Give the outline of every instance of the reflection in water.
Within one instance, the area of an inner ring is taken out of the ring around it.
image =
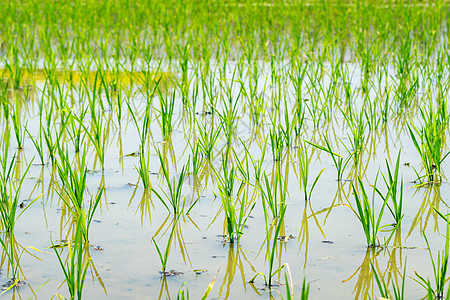
[[[379,275],[380,271],[376,257],[384,250],[378,247],[369,247],[366,251],[365,257],[362,263],[354,273],[347,279],[342,282],[345,283],[349,281],[357,274],[357,280],[353,292],[355,296],[355,300],[362,299],[366,299],[370,295],[372,299],[374,296],[374,274],[371,266],[371,262]]]
[[[160,281],[160,289],[158,299],[171,299],[170,296],[169,289],[167,281],[167,277],[165,276],[161,276]]]
[[[345,283],[357,275],[357,280],[353,292],[355,295],[355,299],[366,299],[371,294],[371,300],[378,291],[375,280],[374,269],[378,275],[386,284],[386,286],[391,286],[391,284],[397,287],[401,286],[402,276],[402,266],[403,262],[402,255],[402,247],[401,228],[400,226],[395,229],[393,244],[393,246],[389,248],[375,247],[371,247],[367,248],[363,262],[353,274],[347,279],[342,282]],[[388,259],[387,267],[382,273],[377,258],[382,251]]]
[[[184,215],[176,216],[175,217],[168,213],[168,215],[161,225],[157,230],[152,238],[156,240],[156,238],[158,235],[162,236],[158,239],[158,243],[162,237],[168,234],[170,235],[166,245],[159,245],[161,251],[163,254],[167,246],[167,260],[173,245],[175,252],[177,249],[177,245],[182,256],[183,260],[186,265],[187,261],[192,268],[192,265],[187,249],[182,230],[182,224],[186,225],[187,222],[191,223],[200,231],[199,227],[194,223],[192,219],[188,216],[189,221],[186,220]],[[158,299],[171,299],[168,286],[167,277],[177,273],[174,269],[166,272],[161,272],[162,275],[160,279],[160,289]]]
[[[19,277],[26,279],[19,262],[21,255],[25,249],[16,241],[14,233],[4,233],[0,239],[1,244],[2,252],[0,260],[2,270],[7,269],[7,276],[14,279],[19,279]]]
[[[228,243],[226,244],[229,248],[228,253],[227,264],[223,281],[219,289],[219,294],[218,298],[228,299],[232,287],[231,286],[233,282],[236,271],[238,269],[241,277],[242,285],[246,291],[246,281],[244,271],[243,260],[245,260],[250,266],[253,272],[257,273],[252,264],[247,259],[244,252],[239,244],[235,243],[232,244]],[[226,289],[223,297],[224,287]]]
[[[299,253],[303,245],[305,249],[304,267],[306,267],[308,253],[309,241],[309,224],[308,219],[313,217],[314,222],[321,233],[324,239],[326,239],[325,234],[316,216],[326,212],[330,212],[333,207],[333,203],[330,207],[317,212],[314,212],[312,208],[311,201],[305,201],[305,202],[300,229],[298,236],[299,242],[300,243],[299,248]],[[308,216],[308,207],[311,215]],[[325,225],[325,220],[324,223]]]
[[[151,197],[151,190],[147,189],[144,189],[142,196],[137,208],[136,209],[136,213],[140,212],[141,222],[141,226],[143,226],[144,221],[147,217],[149,220],[151,225],[151,208],[155,208],[154,207]],[[131,205],[131,201],[132,197],[130,200]],[[136,187],[137,189],[137,184]]]
[[[402,243],[401,230],[401,226],[398,226],[395,230],[394,238],[393,243],[392,249],[387,249],[389,259],[388,260],[388,265],[386,270],[387,274],[387,286],[393,279],[395,282],[395,286],[399,286],[399,278],[401,278],[401,272],[403,259],[402,258]]]
[[[435,210],[435,209],[439,210],[441,202],[445,204],[448,207],[446,203],[442,201],[441,193],[440,190],[441,186],[437,184],[435,184],[424,187],[425,190],[422,203],[421,204],[419,210],[414,218],[409,231],[405,239],[406,239],[411,235],[415,228],[419,225],[421,232],[425,230],[428,226],[428,222],[431,215],[434,220],[434,230],[439,233],[439,217]],[[420,191],[422,189],[417,189],[416,193]]]
[[[169,239],[167,242],[168,252],[167,254],[168,256],[173,245],[175,251],[177,250],[177,245],[184,261],[185,265],[188,261],[192,267],[192,264],[189,256],[184,238],[182,229],[182,225],[186,225],[187,222],[193,224],[195,228],[199,229],[196,223],[187,215],[188,220],[186,220],[186,216],[182,215],[176,216],[169,214],[167,216],[155,233],[152,238],[159,242],[164,235],[169,235],[173,232],[172,238],[169,237]],[[165,247],[159,246],[161,250],[165,249],[166,245]],[[161,236],[159,239],[155,239],[160,235]],[[173,241],[174,243],[172,246]]]
[[[172,136],[170,133],[167,138],[162,142],[161,141],[162,149],[162,157],[165,165],[169,170],[168,165],[169,167],[168,158],[168,154],[170,154],[170,155],[172,166],[173,167],[169,169],[177,170],[177,163],[175,154],[172,141]],[[161,166],[160,173],[161,173],[162,168]]]

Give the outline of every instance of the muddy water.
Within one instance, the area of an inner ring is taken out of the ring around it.
[[[260,195],[249,185],[249,199],[253,197],[257,204],[250,217],[239,244],[231,245],[224,238],[224,216],[218,191],[208,167],[197,177],[190,174],[183,185],[183,194],[187,203],[200,199],[189,215],[181,217],[175,228],[167,268],[178,275],[164,276],[160,275],[161,265],[152,238],[164,249],[173,225],[174,219],[155,196],[143,190],[136,168],[140,158],[129,154],[139,151],[139,138],[129,115],[125,113],[121,129],[114,125],[115,113],[106,111],[101,116],[106,120],[111,118],[105,168],[101,172],[93,145],[89,145],[88,160],[89,172],[87,178],[89,193],[94,194],[103,181],[106,189],[90,230],[90,243],[89,254],[92,258],[83,293],[85,299],[176,299],[177,292],[185,281],[192,299],[199,299],[217,275],[209,299],[265,299],[286,297],[284,271],[274,277],[282,284],[271,289],[265,288],[261,276],[252,285],[249,280],[258,272],[268,273],[267,246],[264,216]],[[310,183],[325,168],[314,190],[310,201],[305,202],[300,182],[297,149],[293,146],[279,163],[288,182],[288,203],[282,234],[288,238],[278,243],[274,268],[288,263],[293,281],[295,298],[299,296],[303,277],[310,283],[310,299],[363,299],[379,295],[371,269],[370,261],[386,279],[399,280],[406,265],[406,299],[416,299],[425,295],[423,288],[413,280],[415,270],[423,276],[431,278],[432,270],[422,231],[426,232],[434,254],[443,247],[445,240],[445,226],[431,206],[435,206],[446,214],[449,186],[445,181],[442,185],[415,188],[413,167],[420,170],[420,160],[401,120],[402,116],[398,115],[389,122],[372,131],[366,130],[365,143],[359,174],[366,182],[373,184],[379,170],[385,172],[385,158],[393,165],[398,151],[401,151],[400,173],[404,182],[404,218],[388,247],[367,248],[361,225],[348,205],[355,206],[354,197],[351,192],[351,183],[354,179],[351,162],[344,175],[344,181],[336,182],[336,171],[330,156],[310,147],[311,167]],[[20,259],[21,272],[29,285],[7,292],[3,298],[21,298],[56,299],[58,294],[68,297],[63,274],[51,245],[67,238],[67,233],[71,231],[71,217],[54,189],[57,185],[57,172],[51,164],[43,166],[32,164],[26,177],[21,198],[25,200],[40,197],[21,217],[16,226],[16,239],[19,247],[30,246]],[[177,176],[188,159],[190,134],[194,127],[183,115],[181,99],[176,98],[175,128],[169,141],[163,141],[160,126],[154,114],[151,125],[150,178],[152,187],[164,186],[156,149],[160,149],[169,162],[171,175]],[[316,130],[307,115],[303,138],[320,144],[320,135],[325,132],[332,136],[334,146],[340,138],[348,146],[348,131],[341,112],[335,109],[331,118],[321,122]],[[270,125],[259,126],[256,132],[250,124],[248,114],[242,112],[238,125],[237,135],[244,140],[255,140],[250,147],[250,153],[258,159],[262,153],[257,140],[267,136]],[[11,153],[17,153],[20,162],[16,165],[16,176],[19,177],[36,154],[33,143],[26,137],[24,150],[18,151],[12,144]],[[39,122],[37,102],[30,102],[24,106],[23,114],[32,135],[38,135]],[[263,166],[269,177],[276,169],[269,148]],[[0,284],[8,282],[7,259],[2,255],[3,269]],[[141,96],[135,96],[129,100],[141,109],[145,104]],[[198,120],[208,122],[218,116],[197,114]],[[246,155],[239,142],[232,145],[240,157]],[[386,209],[382,224],[392,224],[392,218]],[[388,238],[391,232],[387,230],[379,235],[380,242]],[[357,87],[360,80],[357,69],[352,84]],[[215,149],[216,155],[224,145],[223,136]],[[202,112],[202,104],[200,100],[195,111]],[[276,88],[266,90],[268,99]],[[346,156],[345,148],[341,146],[338,152]],[[220,155],[213,165],[220,166]],[[357,107],[362,99],[357,99],[353,105]],[[382,179],[378,178],[378,186],[383,186]],[[444,172],[448,173],[448,165],[444,164]],[[69,145],[71,157],[75,155]],[[266,123],[271,120],[266,114]],[[37,97],[43,97],[38,90]],[[291,107],[293,100],[287,101]]]

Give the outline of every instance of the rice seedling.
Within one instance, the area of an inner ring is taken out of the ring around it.
[[[324,135],[324,139],[326,146],[326,147],[315,144],[309,141],[304,141],[307,143],[329,154],[330,154],[336,168],[337,174],[337,181],[341,181],[343,176],[343,174],[351,158],[351,155],[344,159],[341,155],[333,151],[333,150],[327,137],[325,136]]]
[[[223,108],[222,112],[216,109],[215,109],[220,119],[222,128],[224,132],[226,139],[227,145],[231,145],[233,135],[234,135],[237,127],[238,119],[239,121],[238,112],[239,114],[238,105],[239,101],[240,93],[236,96],[236,100],[233,101],[233,96],[231,95],[231,91],[229,91],[227,96],[229,101],[223,101]]]
[[[201,154],[200,153],[200,148],[198,144],[196,142],[194,146],[190,144],[189,145],[189,146],[191,150],[191,155],[189,156],[189,160],[191,163],[191,173],[195,175],[199,174],[200,171],[203,163],[203,158]]]
[[[441,182],[443,175],[442,164],[445,159],[450,153],[450,151],[443,153],[443,148],[445,143],[444,138],[444,132],[448,127],[448,117],[442,121],[434,111],[431,106],[428,113],[421,109],[421,115],[424,121],[424,125],[420,130],[415,127],[408,127],[409,133],[416,149],[421,158],[423,167],[425,170],[425,175],[421,175],[417,172],[418,176],[417,180],[420,182],[429,183],[437,183]]]
[[[309,298],[310,284],[306,284],[306,279],[304,279],[302,284],[301,297],[300,299],[303,300],[307,300]]]
[[[18,89],[22,86],[23,76],[23,70],[20,62],[21,60],[20,56],[19,49],[17,46],[13,46],[10,48],[10,52],[9,54],[10,60],[9,60],[5,58],[3,59],[3,63],[5,67],[9,74],[9,80],[12,84],[13,88],[17,90]]]
[[[363,118],[363,110],[358,116],[354,116],[352,113],[348,114],[344,114],[348,126],[349,126],[351,134],[348,134],[348,138],[350,142],[351,146],[351,150],[347,150],[353,157],[354,164],[356,165],[360,162],[361,154],[363,150],[364,146],[365,136],[364,136],[367,123]]]
[[[378,272],[372,263],[371,262],[371,266],[375,279],[375,281],[379,290],[380,294],[380,296],[387,299],[391,299],[390,290],[389,292],[388,285],[385,281],[384,278],[383,274],[379,274]],[[405,265],[401,279],[401,286],[400,286],[396,283],[392,282],[393,295],[392,299],[397,300],[401,300],[405,299],[405,291],[406,269],[406,262]]]
[[[388,190],[388,195],[385,197],[390,197],[392,202],[392,206],[388,201],[387,206],[392,215],[394,219],[396,224],[400,224],[401,221],[404,215],[403,210],[403,181],[401,177],[399,186],[399,175],[400,155],[400,151],[399,151],[396,162],[394,171],[392,171],[386,159],[387,176],[382,175],[385,183]],[[385,198],[381,194],[377,188],[377,191],[382,198]]]
[[[152,187],[151,189],[167,210],[169,213],[173,213],[175,215],[179,214],[183,214],[186,202],[186,197],[182,200],[182,189],[187,172],[188,167],[189,163],[183,166],[177,181],[176,178],[170,179],[168,169],[162,155],[158,150],[158,154],[164,180],[167,185],[168,189],[168,193],[162,189],[162,194]],[[187,215],[192,208],[193,208],[197,201],[194,201],[189,207],[186,213]]]
[[[179,216],[180,215],[176,216],[167,242],[165,248],[164,253],[162,253],[154,238],[152,238],[152,241],[156,249],[161,263],[162,269],[161,275],[163,273],[165,277],[165,273],[166,269],[169,255],[170,253],[170,249],[173,237],[175,231],[176,225],[179,219]]]
[[[422,286],[427,291],[430,296],[430,292],[434,299],[440,299],[444,298],[445,284],[447,280],[447,273],[449,254],[449,248],[450,232],[449,230],[450,226],[447,217],[447,224],[445,245],[442,252],[438,251],[437,256],[437,262],[433,257],[430,245],[425,232],[422,233],[426,242],[429,255],[432,265],[435,284],[434,289],[431,285],[430,281],[426,279],[420,275],[416,272],[417,279],[413,279]]]
[[[272,215],[273,219],[277,219],[281,216],[281,211],[286,208],[287,190],[287,178],[281,178],[281,175],[275,176],[274,183],[270,184],[267,174],[264,177],[265,180],[264,183],[265,190],[262,185],[263,184],[259,184],[259,188],[261,192],[263,209],[266,216],[268,216],[268,210]]]
[[[370,201],[363,183],[361,179],[358,176],[358,181],[356,185],[352,183],[352,189],[356,204],[357,210],[352,209],[355,214],[362,225],[368,248],[369,247],[376,247],[380,245],[378,241],[378,234],[380,230],[384,227],[380,224],[383,216],[384,210],[390,197],[384,197],[381,207],[377,213],[375,210],[376,180],[375,182],[372,195],[372,201]],[[360,192],[357,192],[359,188]]]
[[[20,116],[20,110],[19,106],[20,101],[16,99],[16,104],[13,108],[11,114],[11,118],[13,125],[15,135],[18,149],[22,149],[24,143],[25,131],[22,124]],[[27,125],[25,123],[25,130]]]
[[[300,178],[302,189],[303,187],[304,199],[305,201],[310,200],[313,191],[320,177],[325,169],[322,169],[315,178],[308,192],[308,184],[310,173],[309,174],[310,168],[310,163],[311,157],[309,157],[307,151],[306,146],[306,142],[304,142],[298,146],[299,163],[300,171]]]
[[[82,232],[82,236],[87,243],[88,240],[89,230],[92,223],[95,212],[99,205],[103,191],[103,186],[100,187],[94,197],[88,201],[88,205],[86,205],[85,197],[86,189],[86,182],[87,170],[85,161],[86,153],[86,148],[79,157],[78,164],[74,166],[70,163],[67,150],[59,149],[59,160],[56,165],[59,177],[63,185],[63,189],[57,192],[76,222]]]
[[[70,299],[82,299],[82,293],[88,269],[91,263],[91,258],[88,253],[87,250],[88,245],[84,242],[84,230],[82,224],[77,222],[76,228],[72,242],[70,239],[67,243],[68,252],[67,259],[63,260],[61,251],[59,251],[57,246],[52,242],[52,247],[57,257],[60,266],[63,271],[67,287],[70,295]]]
[[[0,196],[1,200],[0,211],[0,221],[4,232],[9,233],[13,233],[17,220],[38,198],[37,198],[32,201],[20,212],[18,212],[21,191],[23,183],[32,163],[29,164],[23,174],[15,184],[12,171],[16,161],[16,155],[14,155],[8,166],[7,160],[7,156],[5,156],[6,151],[0,159],[2,169],[0,175]]]
[[[264,145],[262,148],[261,155],[259,161],[254,159],[253,155],[251,155],[248,148],[242,143],[244,145],[244,149],[252,164],[254,173],[254,177],[257,185],[258,187],[260,184],[260,180],[262,179],[264,170],[263,169],[263,165],[267,148],[267,140],[264,141]]]
[[[160,112],[161,121],[162,135],[164,140],[168,139],[173,127],[172,120],[173,122],[173,117],[175,101],[175,93],[173,92],[171,96],[163,96],[160,90],[158,88],[160,109],[156,111]]]
[[[282,270],[286,266],[284,265],[274,271],[274,266],[276,250],[278,241],[279,234],[284,221],[284,216],[286,211],[286,207],[283,207],[280,211],[280,217],[275,223],[274,231],[272,237],[266,220],[266,231],[268,266],[268,270],[267,277],[262,271],[254,275],[249,282],[253,283],[258,276],[263,276],[265,286],[271,287],[273,285],[272,281],[274,276]]]
[[[148,190],[150,187],[150,179],[149,175],[150,171],[150,151],[145,151],[144,153],[143,148],[139,153],[139,163],[137,167],[135,166],[136,170],[137,170],[145,190]]]
[[[83,143],[86,136],[85,133],[86,133],[82,124],[83,124],[84,119],[87,112],[88,107],[87,107],[83,109],[82,109],[80,114],[81,115],[77,116],[71,113],[69,114],[67,122],[67,131],[70,137],[76,153],[77,153],[81,150],[81,146]]]
[[[213,152],[216,145],[219,139],[222,127],[222,125],[215,127],[211,123],[211,128],[207,128],[207,126],[204,122],[200,124],[196,119],[197,129],[199,133],[198,145],[203,156],[207,161],[212,161],[214,157]]]
[[[138,119],[136,118],[136,114],[134,113],[130,103],[127,100],[127,103],[128,109],[134,123],[140,139],[140,149],[144,149],[145,144],[150,131],[151,115],[151,107],[147,106],[144,113],[142,125],[139,125]]]
[[[185,281],[180,288],[177,295],[177,300],[189,300],[189,290]],[[218,272],[208,286],[206,290],[203,295],[202,294],[201,300],[206,300],[208,297],[213,287],[218,274]]]
[[[280,161],[282,157],[283,154],[284,144],[283,134],[279,127],[275,127],[275,122],[273,122],[273,125],[269,133],[270,143],[270,144],[272,151],[272,155],[273,161]]]
[[[107,140],[107,129],[104,123],[102,118],[94,119],[92,123],[91,132],[82,124],[83,127],[87,136],[95,147],[96,153],[101,165],[103,171],[105,167],[105,156]]]
[[[43,143],[42,136],[40,133],[37,138],[33,138],[27,128],[26,131],[33,144],[34,145],[38,155],[41,165],[45,165],[45,160],[43,150]]]
[[[11,284],[8,288],[9,290],[19,284],[21,280],[19,278],[21,272],[19,263],[22,255],[26,249],[22,249],[22,253],[19,253],[20,250],[17,244],[14,233],[10,232],[11,233],[4,233],[2,237],[0,237],[0,242],[3,249],[3,255],[7,256],[8,264],[8,274],[11,278],[10,282]]]
[[[213,168],[217,182],[223,209],[225,214],[225,226],[229,242],[232,244],[236,242],[238,243],[243,233],[243,230],[248,219],[256,203],[247,203],[245,191],[243,188],[244,182],[241,182],[237,190],[235,190],[236,176],[236,170],[234,166],[229,167],[228,155],[222,153],[222,169],[223,175],[221,175]]]

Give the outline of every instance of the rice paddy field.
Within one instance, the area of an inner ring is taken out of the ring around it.
[[[0,299],[450,299],[448,262],[450,247],[449,194],[449,110],[450,68],[449,1],[384,0],[193,1],[13,0],[0,2]]]

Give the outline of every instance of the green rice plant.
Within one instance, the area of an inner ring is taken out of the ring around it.
[[[82,122],[81,124],[85,130],[87,136],[94,146],[96,151],[97,156],[100,162],[102,170],[104,170],[105,164],[105,159],[107,140],[107,129],[101,117],[97,118],[93,118],[92,127],[90,132]]]
[[[308,141],[304,141],[311,145],[329,154],[330,154],[336,168],[337,174],[337,181],[341,181],[343,176],[343,174],[351,158],[351,155],[344,159],[340,154],[334,152],[328,139],[324,134],[324,139],[326,146],[326,147],[318,145]]]
[[[158,253],[159,258],[162,266],[162,271],[161,273],[165,275],[168,259],[170,253],[170,249],[173,237],[177,223],[179,219],[179,214],[175,219],[173,223],[172,229],[165,247],[164,253],[162,253],[153,236],[152,241]]]
[[[45,162],[43,150],[43,143],[42,136],[40,133],[38,137],[34,138],[33,138],[27,128],[25,130],[27,133],[33,144],[34,145],[39,157],[41,165],[45,165]]]
[[[123,103],[122,94],[121,92],[117,92],[116,97],[115,106],[115,110],[117,119],[118,127],[121,128],[122,114],[123,110],[122,109]]]
[[[273,285],[272,280],[273,276],[279,273],[286,265],[283,265],[279,268],[273,271],[274,267],[275,257],[279,234],[281,229],[284,222],[284,217],[286,210],[286,205],[281,210],[279,219],[275,223],[275,229],[272,236],[271,236],[268,224],[266,220],[266,238],[267,242],[268,268],[267,278],[263,272],[260,272],[254,275],[249,282],[253,283],[258,276],[263,276],[265,286],[271,287]]]
[[[10,104],[8,92],[8,83],[7,81],[3,82],[4,81],[0,80],[0,103],[3,110],[4,119],[8,121],[10,116]]]
[[[262,199],[262,203],[265,216],[268,216],[268,209],[272,215],[273,219],[278,219],[280,216],[282,210],[286,208],[287,188],[287,183],[288,183],[286,178],[283,179],[280,175],[275,176],[274,183],[270,184],[269,180],[267,175],[265,175],[264,188],[260,183],[259,188],[261,192]]]
[[[392,203],[392,207],[389,202],[387,204],[388,208],[392,215],[394,219],[396,224],[400,224],[401,221],[404,215],[403,210],[403,181],[401,177],[399,186],[399,179],[398,174],[399,176],[400,155],[400,151],[399,151],[396,162],[395,169],[392,171],[386,159],[386,163],[387,171],[387,176],[382,175],[385,183],[388,190],[388,195],[385,197],[390,197]],[[377,188],[377,191],[382,198],[383,197]]]
[[[249,110],[250,119],[255,126],[260,125],[263,116],[267,106],[267,102],[266,102],[264,97],[265,93],[267,80],[265,82],[263,89],[260,94],[257,92],[258,82],[258,78],[249,81],[250,86],[249,88],[249,92],[247,92],[247,88],[245,86],[244,81],[240,80],[240,86],[241,84],[240,92],[244,97],[246,101],[246,104]],[[254,74],[253,77],[258,76],[257,74]]]
[[[103,90],[107,101],[108,107],[109,110],[112,111],[113,107],[112,93],[111,92],[109,83],[106,76],[106,71],[105,71],[102,63],[98,61],[96,63],[96,68],[97,70],[96,75],[97,73],[100,79],[99,86]],[[103,102],[100,98],[100,104],[102,108],[102,110],[105,110],[103,103]],[[99,90],[99,94],[101,94],[101,90]]]
[[[372,201],[370,201],[361,178],[358,177],[358,181],[356,186],[352,182],[352,189],[357,209],[356,211],[352,208],[353,211],[359,220],[362,225],[368,247],[374,247],[379,246],[378,237],[377,238],[379,231],[385,226],[381,226],[381,220],[383,216],[384,210],[390,197],[385,197],[382,205],[377,214],[375,208],[375,196],[376,190],[374,187],[372,197]],[[361,196],[359,192],[358,193],[357,187],[359,188],[361,192]]]
[[[87,149],[85,148],[79,157],[78,165],[72,166],[69,161],[67,149],[65,151],[59,146],[59,160],[56,164],[59,177],[63,185],[61,191],[57,191],[58,194],[75,220],[78,225],[81,226],[82,234],[85,241],[88,242],[89,231],[95,212],[99,205],[104,188],[104,186],[98,188],[96,195],[88,201],[88,205],[86,205],[85,194],[87,189],[86,184],[87,169],[85,161]]]
[[[11,280],[12,284],[7,288],[8,290],[19,284],[20,280],[19,278],[20,268],[19,264],[21,257],[25,250],[24,247],[19,255],[19,250],[20,250],[16,241],[15,236],[13,232],[8,233],[4,233],[0,238],[0,242],[3,249],[3,255],[5,255],[9,263],[8,268],[8,274],[11,270]],[[4,293],[5,289],[4,290],[0,295]]]
[[[9,233],[13,233],[17,220],[39,197],[30,202],[26,207],[19,212],[18,211],[20,196],[21,191],[24,179],[30,168],[31,162],[27,167],[23,174],[16,183],[14,181],[13,174],[13,170],[16,160],[16,155],[14,155],[8,166],[7,160],[7,156],[3,155],[0,159],[2,167],[0,175],[0,221],[4,232]]]
[[[234,161],[235,165],[241,176],[241,178],[240,178],[244,183],[249,184],[250,184],[250,176],[249,159],[246,152],[244,157],[242,159],[239,155],[235,149],[233,149],[233,153]]]
[[[392,282],[393,296],[395,297],[391,298],[388,286],[385,281],[384,278],[383,274],[379,274],[374,266],[371,261],[370,263],[375,279],[375,281],[378,287],[380,294],[380,296],[386,299],[401,300],[407,299],[405,297],[405,291],[406,269],[406,262],[404,268],[402,277],[401,286],[400,286],[396,283]]]
[[[306,279],[304,279],[302,285],[301,297],[299,298],[302,300],[307,300],[309,298],[310,284],[306,284]]]
[[[13,286],[19,282],[19,261],[23,252],[19,255],[17,250],[14,232],[17,221],[22,215],[39,197],[36,198],[22,208],[20,212],[18,210],[21,190],[25,177],[28,173],[31,163],[27,167],[24,173],[17,182],[14,182],[13,174],[13,170],[16,160],[15,154],[8,166],[7,159],[7,148],[0,159],[2,169],[0,173],[0,222],[2,227],[3,237],[0,237],[0,242],[2,246],[4,253],[8,259],[12,274]]]
[[[304,200],[306,201],[311,199],[311,195],[320,177],[325,169],[322,169],[315,178],[308,192],[308,183],[310,175],[309,171],[311,158],[308,153],[306,146],[306,142],[302,142],[298,147],[299,162],[300,172],[300,179],[304,194]]]
[[[236,100],[234,101],[230,90],[228,97],[228,101],[224,101],[222,111],[220,111],[214,108],[218,115],[220,119],[222,128],[226,139],[227,145],[231,145],[232,138],[236,132],[237,124],[239,118],[238,114],[239,112],[238,105],[239,101],[240,93],[236,96]]]
[[[44,137],[44,140],[46,144],[48,153],[51,160],[54,165],[56,162],[56,155],[58,150],[58,146],[62,145],[61,144],[60,142],[63,135],[68,122],[62,123],[58,133],[57,131],[56,135],[56,139],[53,138],[50,121],[49,119],[47,122],[47,126],[43,127],[42,125],[40,134]]]
[[[203,164],[203,158],[200,152],[200,148],[197,142],[194,147],[190,142],[189,145],[189,146],[191,150],[191,154],[189,156],[189,160],[191,163],[191,173],[195,175],[197,175],[200,171]]]
[[[185,281],[180,288],[177,295],[177,300],[189,300],[189,290]],[[202,296],[201,300],[206,300],[208,297],[213,287],[218,274],[218,272],[208,286],[206,290]]]
[[[207,128],[205,123],[200,124],[196,118],[197,128],[199,132],[199,136],[198,143],[203,156],[206,160],[211,161],[213,160],[213,154],[214,148],[219,140],[220,134],[222,127],[222,125],[215,127],[212,123],[210,128]]]
[[[143,150],[143,149],[139,152],[139,163],[137,167],[135,166],[136,170],[137,170],[145,190],[148,190],[150,187],[150,178],[149,174],[150,170],[149,171],[150,163],[150,151],[146,151],[146,156]]]
[[[187,171],[189,163],[184,165],[178,177],[177,182],[174,177],[171,181],[166,164],[160,151],[158,149],[158,154],[163,175],[164,180],[168,187],[168,193],[162,189],[162,194],[153,188],[151,189],[167,210],[175,215],[179,214],[183,214],[184,211],[186,198],[182,199],[182,189],[184,181],[188,171]],[[194,201],[189,207],[186,213],[187,215],[193,207],[197,201]]]
[[[446,221],[447,226],[446,235],[445,246],[442,252],[438,251],[437,256],[437,262],[433,257],[430,245],[425,233],[423,231],[424,238],[426,242],[429,255],[432,264],[435,283],[435,287],[433,288],[429,280],[427,280],[416,272],[415,273],[418,279],[413,279],[418,283],[427,290],[428,294],[432,293],[433,299],[440,299],[444,298],[445,284],[447,280],[447,276],[449,257],[449,252],[450,230],[449,232],[450,224],[447,218],[441,214],[440,214]]]
[[[425,175],[418,175],[417,179],[419,182],[432,183],[438,183],[442,181],[443,172],[442,169],[442,164],[445,159],[450,153],[450,151],[443,153],[443,149],[445,145],[444,134],[445,131],[448,127],[448,122],[442,122],[430,107],[428,114],[421,108],[421,115],[424,121],[424,125],[420,130],[413,126],[413,130],[409,125],[408,127],[410,136],[417,151],[421,158],[423,167],[426,173]],[[418,139],[416,136],[417,133]]]
[[[83,144],[86,134],[85,136],[85,131],[82,124],[83,124],[84,119],[87,112],[88,107],[87,107],[83,109],[82,108],[80,115],[78,116],[72,113],[69,114],[67,122],[67,129],[76,153],[78,153],[81,149],[81,145]]]
[[[187,282],[184,282],[178,291],[177,296],[177,300],[189,300],[189,290],[187,284]]]
[[[274,122],[273,125],[270,131],[269,132],[270,144],[272,151],[272,155],[273,161],[281,161],[284,147],[284,138],[282,130],[280,130],[280,128],[275,126]]]
[[[306,281],[305,277],[303,280],[301,293],[299,299],[302,300],[308,300],[309,298],[309,296],[310,284],[306,282]],[[286,294],[286,298],[287,300],[291,300],[293,299],[293,295],[292,286],[291,287],[288,281],[288,272],[285,272],[285,278]],[[281,299],[284,299],[282,296]],[[292,283],[292,278],[291,281]]]
[[[143,149],[147,140],[148,135],[150,131],[151,117],[151,106],[146,106],[142,125],[139,125],[138,119],[136,118],[136,114],[134,113],[130,103],[127,100],[127,103],[128,109],[134,123],[140,139],[140,148]]]
[[[27,124],[25,124],[25,129],[24,131],[24,129],[20,115],[20,110],[19,105],[20,107],[20,101],[16,99],[16,105],[14,105],[11,114],[11,118],[13,125],[15,135],[17,143],[18,149],[22,149],[23,147],[25,135],[25,130],[26,130]]]
[[[180,44],[178,47],[178,50],[180,59],[179,60],[179,64],[181,68],[182,74],[181,82],[179,83],[180,89],[182,94],[183,104],[187,104],[190,84],[191,83],[189,79],[188,73],[188,69],[190,56],[190,47],[189,42],[186,42],[186,43],[183,48]]]
[[[295,123],[294,130],[297,136],[300,135],[301,130],[303,126],[305,114],[303,101],[302,90],[304,83],[305,76],[307,71],[307,65],[300,60],[296,60],[292,62],[294,64],[293,69],[289,76],[294,88],[294,95],[296,104],[294,113],[295,117]]]
[[[287,300],[291,300],[293,295],[293,290],[292,292],[293,286],[293,285],[291,273],[289,267],[289,266],[286,262],[285,266],[284,279],[285,279],[286,293]],[[304,278],[303,285],[305,285],[305,280]],[[285,299],[282,297],[281,295],[281,299]],[[301,299],[305,299],[303,298],[301,298]],[[289,280],[288,278],[289,275]],[[309,290],[309,285],[308,288]],[[303,297],[303,295],[301,296]]]
[[[91,258],[88,253],[88,249],[89,245],[83,240],[84,230],[82,224],[77,222],[76,229],[74,235],[73,241],[69,240],[67,243],[68,250],[67,259],[63,260],[61,251],[57,250],[61,247],[55,246],[52,241],[52,247],[54,250],[61,268],[62,268],[65,278],[66,284],[69,290],[70,300],[75,299],[82,300],[82,293],[88,269],[91,263]]]
[[[163,95],[160,89],[158,87],[159,99],[160,108],[159,110],[155,109],[159,112],[161,119],[161,124],[163,139],[166,140],[168,139],[173,129],[173,116],[175,104],[175,92],[173,92],[171,96],[163,96]]]
[[[353,156],[355,166],[359,163],[364,146],[365,136],[364,136],[367,123],[363,118],[363,110],[358,116],[352,116],[352,113],[348,114],[343,113],[343,114],[350,129],[350,134],[347,135],[351,145],[351,151],[347,151]]]
[[[14,45],[11,49],[10,54],[10,60],[8,61],[7,59],[3,59],[3,63],[5,68],[8,72],[9,81],[12,83],[13,88],[17,90],[21,87],[23,79],[23,69],[20,63],[21,60],[19,51],[18,47]]]
[[[263,165],[267,148],[267,138],[264,142],[264,146],[262,147],[261,156],[259,160],[260,161],[255,160],[253,156],[245,145],[243,141],[241,139],[241,142],[244,147],[244,149],[252,164],[254,173],[254,177],[257,185],[258,187],[260,184],[260,180],[262,179],[264,170],[263,169]]]
[[[223,175],[221,175],[213,168],[217,182],[223,209],[225,214],[225,225],[229,242],[232,244],[236,242],[239,242],[250,214],[254,208],[256,203],[248,208],[245,191],[243,188],[245,182],[241,182],[239,188],[235,192],[236,171],[234,166],[229,167],[228,156],[222,152],[222,169]]]
[[[284,99],[284,125],[283,127],[280,123],[280,129],[284,138],[284,143],[286,147],[288,147],[292,146],[294,137],[294,130],[296,127],[292,125],[295,124],[296,119],[295,121],[296,116],[294,114],[294,119],[289,118],[292,114],[292,113],[288,108],[287,99]],[[301,120],[300,122],[304,122]],[[298,120],[297,123],[299,123],[299,122]]]

